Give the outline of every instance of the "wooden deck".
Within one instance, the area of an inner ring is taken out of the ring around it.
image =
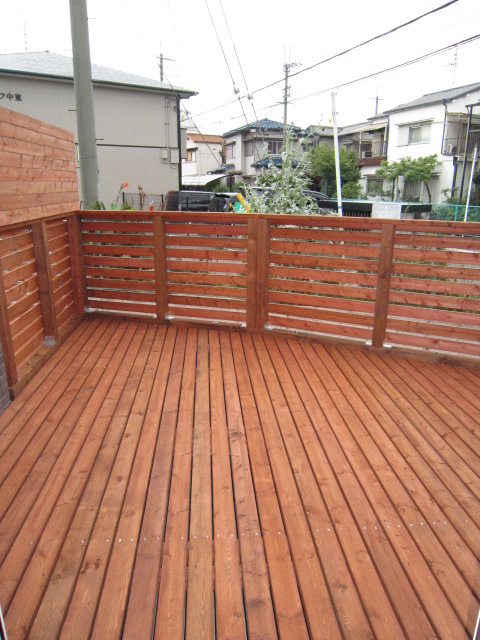
[[[91,319],[83,322],[0,418],[0,599],[10,640],[24,638],[165,638],[338,639],[471,638],[480,599],[480,370],[409,360],[279,336]]]

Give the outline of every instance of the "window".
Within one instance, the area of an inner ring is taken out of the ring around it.
[[[253,144],[253,140],[250,140],[245,142],[244,151],[245,149],[245,156],[252,156],[254,155]]]
[[[196,158],[196,150],[194,149],[187,149],[187,153],[186,160],[188,162],[195,162]]]
[[[283,141],[281,140],[268,140],[268,154],[270,154],[277,155],[281,153],[281,149],[283,145]]]
[[[233,159],[234,157],[234,144],[228,144],[230,145],[226,145],[225,152],[226,159]]]
[[[430,138],[430,124],[424,124],[422,125],[413,125],[408,128],[408,144],[419,144],[425,142],[429,142]]]

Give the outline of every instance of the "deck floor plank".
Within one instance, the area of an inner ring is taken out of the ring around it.
[[[184,326],[163,326],[105,318],[83,320],[0,418],[0,592],[9,640],[28,638],[160,639],[223,638],[250,640],[339,637],[344,640],[437,638],[457,640],[472,637],[480,602],[478,543],[480,536],[480,369],[428,362],[292,337]]]
[[[464,534],[467,514],[462,518],[462,511],[457,503],[449,510],[442,498],[446,493],[439,480],[426,465],[414,447],[402,438],[390,413],[395,409],[386,399],[382,385],[374,379],[375,368],[366,361],[363,370],[359,365],[357,358],[352,358],[348,351],[328,347],[329,352],[349,382],[361,396],[375,420],[364,423],[370,433],[389,462],[396,477],[400,480],[419,511],[420,518],[416,522],[435,530],[435,534],[453,561],[458,562],[457,567],[473,592],[478,581],[478,573],[476,569],[478,562],[475,552],[467,545]],[[448,520],[447,512],[458,514],[457,521],[460,525],[459,529],[454,527],[448,530],[443,526],[436,526]],[[480,536],[479,529],[473,537],[478,540]],[[472,529],[472,524],[467,528]]]
[[[0,544],[2,564],[0,570],[2,609],[7,610],[26,565],[32,553],[65,482],[68,478],[85,436],[89,431],[96,413],[96,405],[100,400],[102,391],[95,393],[97,385],[115,353],[126,327],[118,327],[112,323],[112,332],[106,331],[107,345],[98,344],[92,352],[90,375],[81,378],[84,382],[74,399],[67,414],[61,413],[61,418],[47,447],[43,450],[38,451],[32,446],[28,451],[35,464],[5,515],[0,524]],[[92,395],[96,400],[91,403]],[[16,533],[14,526],[18,526]]]
[[[173,455],[186,342],[186,332],[181,332],[178,336],[175,328],[169,328],[165,350],[167,354],[173,349],[170,368],[164,372],[168,376],[166,392],[161,418],[155,417],[159,423],[159,429],[141,529],[126,612],[123,637],[150,640],[154,630],[154,623],[160,566],[165,530]]]
[[[190,498],[194,421],[196,360],[197,356],[197,329],[188,329],[185,357],[180,395],[177,429],[164,545],[162,551],[162,558],[155,630],[155,640],[167,637],[172,640],[183,640],[187,584]]]
[[[260,525],[247,441],[241,407],[240,394],[236,376],[230,335],[224,332],[219,335],[224,382],[227,422],[231,456],[231,469],[234,493],[236,520],[241,560],[246,622],[248,637],[253,640],[276,640],[277,632],[264,544],[260,531]]]
[[[242,595],[242,583],[234,500],[230,451],[225,404],[225,394],[218,331],[209,331],[210,374],[210,426],[211,432],[213,520],[215,598],[215,611],[216,633],[219,638],[229,638],[233,640],[245,639],[245,630]]]
[[[85,484],[70,526],[66,534],[55,565],[49,576],[49,580],[37,612],[32,622],[30,632],[33,637],[58,637],[87,548],[118,448],[127,422],[132,390],[128,382],[130,376],[137,377],[134,366],[138,366],[139,350],[144,337],[144,327],[131,326],[132,336],[125,334],[124,343],[126,351],[122,361],[95,421],[94,430],[77,461],[77,472],[72,474],[72,479],[79,481],[85,476],[82,460],[86,456],[95,458],[90,473],[84,480]]]
[[[108,478],[93,528],[62,626],[59,637],[89,638],[110,557],[114,546],[121,544],[116,537],[116,531],[127,488],[141,429],[141,422],[138,418],[145,409],[147,398],[143,388],[150,383],[149,371],[145,377],[145,369],[155,335],[155,327],[149,326],[145,332],[135,364],[135,368],[127,382],[128,391],[127,404],[129,411],[126,425],[117,449],[114,463]]]

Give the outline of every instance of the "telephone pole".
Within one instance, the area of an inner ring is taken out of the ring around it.
[[[96,140],[92,81],[86,0],[70,0],[70,12],[73,58],[74,83],[79,156],[82,207],[87,208],[100,201],[99,174]]]
[[[164,61],[174,61],[174,59],[169,58],[165,57],[161,52],[160,55],[156,57],[159,59],[160,77],[160,81],[163,82],[164,80]]]
[[[284,63],[285,80],[283,101],[284,107],[284,120],[283,141],[283,145],[285,148],[286,142],[287,118],[288,101],[288,97],[290,96],[290,87],[288,83],[289,76],[291,68],[298,66],[300,66],[300,63]]]

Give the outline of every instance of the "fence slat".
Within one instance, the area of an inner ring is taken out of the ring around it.
[[[377,347],[382,347],[384,342],[386,330],[390,290],[390,284],[395,236],[395,225],[383,225],[378,269],[377,288],[377,294],[375,306],[374,322],[372,336],[372,346]]]
[[[48,239],[46,221],[32,223],[32,234],[37,274],[40,302],[44,326],[44,334],[47,342],[56,342],[58,339],[58,330],[54,302],[54,295],[52,283],[52,277],[48,247]]]

